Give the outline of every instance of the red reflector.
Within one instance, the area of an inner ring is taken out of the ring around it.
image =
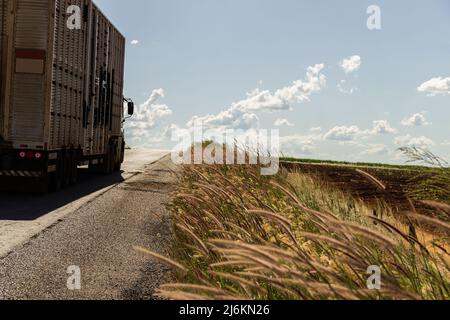
[[[18,147],[23,148],[28,148],[28,145],[22,144]]]
[[[34,153],[30,151],[28,152],[27,153],[27,158],[29,159],[33,159],[34,157]]]
[[[45,60],[46,54],[46,52],[42,50],[16,50],[16,58],[23,59],[24,59]]]

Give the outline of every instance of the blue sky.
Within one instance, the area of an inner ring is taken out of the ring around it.
[[[300,157],[358,161],[401,162],[395,150],[400,146],[411,144],[425,147],[450,160],[450,2],[445,0],[417,1],[406,0],[386,1],[347,0],[343,1],[302,0],[95,0],[127,38],[125,94],[137,101],[138,116],[126,125],[129,145],[169,149],[174,144],[167,138],[172,128],[186,128],[193,117],[201,118],[211,126],[226,128],[280,128],[283,153]],[[381,30],[368,30],[367,25],[367,7],[377,4],[381,9]],[[286,93],[296,90],[293,98],[286,98]],[[308,67],[315,67],[313,72],[307,75]]]

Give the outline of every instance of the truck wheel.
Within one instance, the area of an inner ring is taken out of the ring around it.
[[[112,173],[111,168],[112,156],[111,152],[111,148],[109,146],[107,154],[104,156],[103,161],[99,166],[98,164],[98,172],[103,175],[108,175]]]
[[[62,186],[63,188],[70,185],[71,179],[72,168],[71,157],[69,152],[64,152],[63,157],[63,170]]]
[[[105,174],[108,175],[112,174],[113,173],[114,165],[114,158],[115,150],[114,146],[110,146],[108,149],[108,152],[105,161],[104,166],[105,164]]]
[[[110,174],[116,172],[116,167],[117,159],[117,148],[116,143],[112,148],[112,152],[110,156]]]
[[[77,184],[78,182],[78,159],[76,151],[72,151],[71,154],[71,158],[70,167],[71,171],[70,178],[70,184],[73,185]]]
[[[51,176],[50,189],[55,192],[60,191],[62,188],[62,182],[60,176],[61,175],[57,172],[53,172]]]
[[[116,172],[120,172],[121,170],[122,164],[124,157],[124,144],[122,144],[121,149],[121,154],[119,158],[119,159],[116,160],[114,167],[114,171]]]
[[[102,168],[101,170],[103,175],[109,175],[110,173],[110,169],[111,155],[109,150],[105,157],[103,161]]]
[[[58,153],[58,158],[56,171],[50,174],[50,188],[51,190],[56,192],[61,190],[62,189],[63,171],[63,160],[60,153],[59,155]]]
[[[51,176],[46,176],[42,178],[41,178],[38,185],[37,190],[36,188],[37,193],[45,194],[49,192],[51,189],[51,179],[50,181]]]

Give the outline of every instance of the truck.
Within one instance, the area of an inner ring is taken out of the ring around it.
[[[5,190],[26,188],[39,191],[58,190],[78,182],[78,166],[88,166],[90,171],[101,174],[110,174],[121,169],[125,146],[123,125],[126,111],[131,116],[134,111],[134,103],[123,97],[125,48],[126,39],[91,0],[0,0],[0,29],[1,33],[0,62],[0,189]]]

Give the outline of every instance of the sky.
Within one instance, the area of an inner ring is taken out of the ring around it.
[[[247,130],[280,129],[281,152],[286,155],[305,158],[396,163],[404,161],[396,150],[402,146],[412,145],[428,149],[450,161],[450,2],[446,0],[417,1],[413,0],[380,1],[350,0],[335,1],[313,0],[95,0],[97,4],[127,38],[125,95],[135,100],[137,113],[124,125],[129,146],[171,150],[175,142],[170,139],[173,132],[191,128],[195,120],[202,121],[205,127],[219,130],[238,129]],[[367,9],[374,4],[380,9],[380,15]],[[368,19],[373,27],[379,22],[380,29],[368,28]]]

